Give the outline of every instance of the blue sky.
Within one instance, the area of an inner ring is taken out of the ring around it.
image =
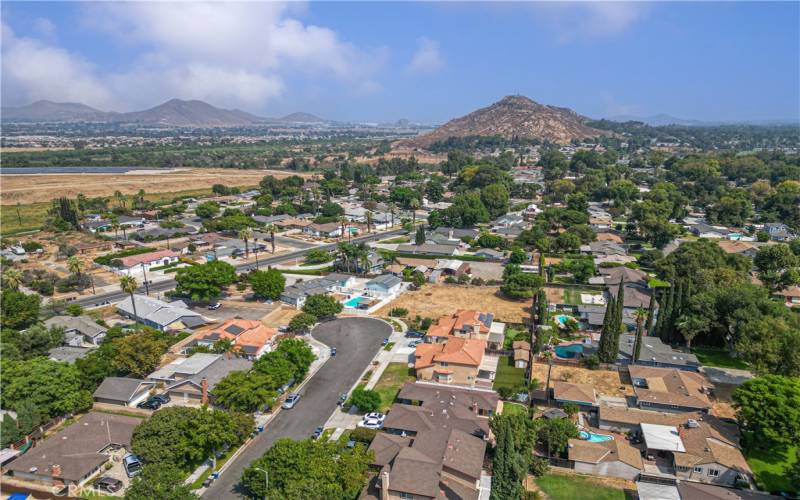
[[[200,3],[2,2],[2,105],[20,105],[39,99],[82,102],[107,110],[125,111],[153,106],[173,97],[202,99],[219,106],[236,107],[265,116],[277,116],[300,110],[339,120],[382,121],[404,118],[437,123],[492,103],[507,94],[522,94],[542,103],[566,106],[591,117],[666,113],[677,117],[710,120],[800,119],[800,2],[543,3],[413,3],[409,2],[243,3]]]

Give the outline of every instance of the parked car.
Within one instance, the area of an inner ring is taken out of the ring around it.
[[[138,404],[136,408],[151,410],[157,410],[161,407],[161,403],[158,399],[150,398]]]
[[[104,490],[111,493],[114,493],[122,489],[123,485],[121,480],[106,476],[105,476],[98,479],[94,484],[94,488],[100,490]]]
[[[356,425],[360,427],[377,430],[383,428],[383,423],[381,420],[364,418],[364,419]]]
[[[425,334],[421,332],[414,330],[409,330],[405,332],[405,337],[410,338],[422,338]]]
[[[214,479],[214,478],[210,476],[206,478],[203,483],[202,482],[204,488],[207,488],[213,483]]]
[[[378,420],[381,422],[383,422],[385,418],[385,415],[379,412],[369,412],[371,413],[367,413],[364,417],[364,421],[365,420],[371,419]]]
[[[292,409],[296,405],[300,398],[300,394],[296,393],[290,393],[287,398],[282,404],[282,409]]]
[[[170,402],[171,400],[170,396],[166,393],[161,394],[155,395],[148,399],[157,401],[162,405]]]
[[[330,354],[332,357],[336,356],[337,352],[337,349],[334,347],[330,349]]]
[[[221,307],[221,303],[217,302],[216,303],[210,304],[208,306],[208,310],[216,310],[220,308]]]
[[[414,340],[410,342],[409,342],[408,346],[412,348],[415,348],[423,342],[420,340]]]
[[[132,477],[139,473],[143,466],[140,460],[137,455],[131,454],[127,454],[123,459],[123,465],[125,470],[128,477]]]
[[[340,394],[337,404],[339,406],[344,406],[348,398],[348,397],[347,393],[344,393]]]
[[[381,345],[384,346],[388,344],[389,342],[389,338],[385,338],[382,342]]]
[[[314,439],[315,440],[320,438],[324,431],[323,427],[317,427],[312,435],[312,439]]]

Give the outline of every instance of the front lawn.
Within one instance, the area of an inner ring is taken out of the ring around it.
[[[527,416],[528,414],[528,407],[522,404],[519,404],[506,401],[503,405],[503,415],[514,415],[521,414]]]
[[[505,356],[499,358],[498,366],[493,386],[496,391],[501,387],[507,387],[513,389],[521,387],[525,384],[525,369],[513,367],[513,358]]]
[[[402,386],[407,382],[416,380],[414,369],[408,367],[407,363],[389,363],[373,389],[381,395],[381,406],[380,411],[385,412],[390,408]]]
[[[760,488],[767,491],[792,491],[793,489],[788,478],[788,474],[792,466],[797,460],[797,450],[800,446],[789,447],[785,450],[779,450],[773,449],[765,451],[761,450],[752,450],[746,452],[747,461],[754,474],[757,483]]]
[[[723,368],[744,369],[748,369],[748,364],[740,359],[731,357],[727,351],[721,349],[707,348],[693,348],[692,351],[697,357],[700,363],[705,366]]]
[[[605,486],[598,481],[588,477],[580,476],[547,474],[536,479],[536,482],[540,489],[552,500],[625,500],[626,496],[624,490],[611,487]]]

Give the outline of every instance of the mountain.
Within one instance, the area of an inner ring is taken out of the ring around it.
[[[60,103],[44,100],[40,100],[28,105],[17,107],[3,107],[0,113],[4,121],[35,122],[64,122],[87,121],[109,121],[117,114],[104,112],[83,104],[67,102]]]
[[[303,112],[295,112],[278,119],[278,121],[282,122],[295,123],[322,123],[328,121],[312,114]]]
[[[178,127],[225,127],[249,125],[263,122],[263,119],[240,110],[232,110],[217,108],[205,102],[197,100],[186,101],[178,99],[172,99],[158,106],[143,111],[124,113],[117,121],[129,123],[137,123]]]
[[[716,123],[697,120],[677,118],[667,114],[658,114],[644,117],[628,115],[620,115],[606,118],[609,120],[619,122],[636,121],[644,123],[651,126],[680,125],[683,126],[698,126],[711,125]]]
[[[610,134],[608,132],[589,127],[584,123],[589,119],[567,108],[545,105],[540,104],[524,96],[515,95],[506,97],[487,107],[479,109],[465,116],[451,120],[433,131],[413,139],[399,142],[400,146],[426,147],[435,142],[444,140],[450,137],[483,136],[501,136],[509,139],[515,136],[532,139],[538,139],[556,143],[565,144],[573,140]]]

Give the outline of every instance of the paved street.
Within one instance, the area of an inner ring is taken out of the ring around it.
[[[392,334],[392,328],[382,321],[369,318],[342,318],[316,326],[312,333],[315,339],[337,349],[337,356],[331,358],[312,378],[301,391],[302,398],[294,409],[282,411],[272,420],[265,431],[259,435],[203,496],[208,499],[237,498],[242,496],[238,483],[244,469],[253,461],[262,456],[275,440],[284,437],[303,439],[309,437],[315,428],[323,425],[335,408],[340,393],[348,391],[367,367],[380,348],[381,341]]]
[[[120,291],[115,292],[82,297],[72,302],[88,308],[100,306],[109,303],[113,303],[125,299],[128,295]],[[316,248],[326,250],[332,250],[336,248],[338,244],[331,244],[308,248],[273,257],[264,258],[259,260],[259,268],[265,268],[269,265],[273,265],[294,260],[305,255],[312,248]],[[380,239],[388,238],[392,236],[405,233],[403,229],[396,230],[380,233],[374,233],[352,239],[352,242],[367,242]],[[175,286],[174,278],[151,285],[150,289],[151,294],[155,292],[161,292],[173,289]],[[235,266],[238,273],[245,272],[255,269],[256,263],[243,263]],[[145,287],[140,287],[138,293],[145,293]]]

